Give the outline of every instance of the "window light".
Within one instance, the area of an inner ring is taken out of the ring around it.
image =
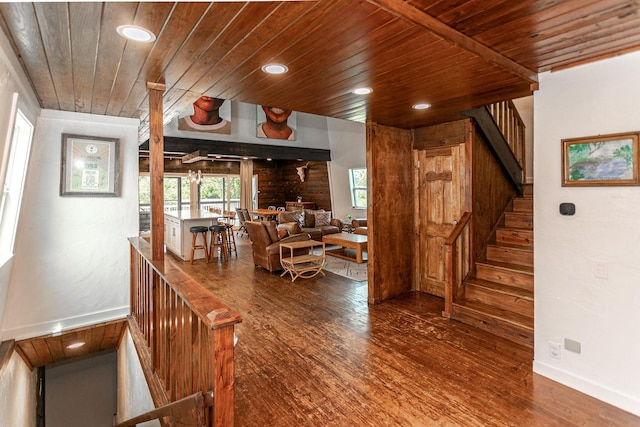
[[[427,103],[417,103],[413,105],[412,108],[418,110],[422,110],[427,109],[431,107],[431,105]]]
[[[352,91],[354,94],[361,95],[367,95],[373,92],[373,89],[369,87],[359,87],[357,88],[356,88]]]
[[[269,74],[283,74],[287,72],[288,72],[288,67],[282,64],[274,63],[270,63],[272,64],[267,64],[263,66],[262,67],[262,71]]]
[[[121,25],[116,28],[119,35],[129,40],[147,43],[152,42],[156,40],[156,36],[150,31],[144,28],[138,26],[132,25]]]

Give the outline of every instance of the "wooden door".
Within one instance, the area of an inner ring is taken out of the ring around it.
[[[461,215],[465,192],[465,170],[464,143],[453,146],[423,150],[414,150],[415,198],[415,216],[414,279],[416,290],[444,297],[446,268],[444,243]]]

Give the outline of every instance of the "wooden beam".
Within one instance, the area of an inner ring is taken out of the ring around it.
[[[150,182],[151,204],[151,234],[152,260],[164,260],[164,188],[163,184],[164,174],[164,149],[163,126],[163,97],[164,85],[148,83],[149,93],[149,110],[150,132],[149,146],[150,154]]]
[[[431,16],[402,0],[366,0],[370,3],[409,22],[433,33],[439,36],[443,39],[511,72],[534,83],[538,83],[537,73],[504,56],[460,32],[457,31]]]
[[[264,159],[269,158],[276,160],[293,160],[302,159],[306,161],[331,161],[331,151],[324,149],[318,149],[258,144],[198,139],[166,136],[164,139],[164,151],[167,153],[190,153],[200,150],[204,150],[213,155],[230,156],[239,158],[247,156],[248,157]],[[139,146],[139,151],[144,152],[149,150],[149,141],[146,141]]]

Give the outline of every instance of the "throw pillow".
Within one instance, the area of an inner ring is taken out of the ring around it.
[[[276,222],[274,221],[264,221],[263,223],[267,230],[270,239],[272,244],[273,243],[278,242],[280,239],[276,226]]]
[[[283,228],[278,228],[277,231],[280,238],[281,239],[282,239],[286,238],[289,234],[287,230]]]
[[[316,212],[315,215],[315,226],[318,227],[323,226],[330,225],[332,217],[332,215],[331,211],[328,211],[324,212]]]
[[[315,211],[313,210],[309,210],[305,209],[304,212],[303,223],[300,225],[304,228],[314,228],[315,226]]]

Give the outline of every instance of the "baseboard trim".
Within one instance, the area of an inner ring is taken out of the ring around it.
[[[638,416],[640,416],[640,400],[624,394],[586,379],[541,362],[534,361],[533,366],[533,372],[574,389],[609,404]]]
[[[12,339],[19,340],[32,338],[36,337],[92,325],[125,318],[129,314],[130,306],[123,306],[117,308],[61,319],[10,329],[6,329],[2,331],[2,340]]]

